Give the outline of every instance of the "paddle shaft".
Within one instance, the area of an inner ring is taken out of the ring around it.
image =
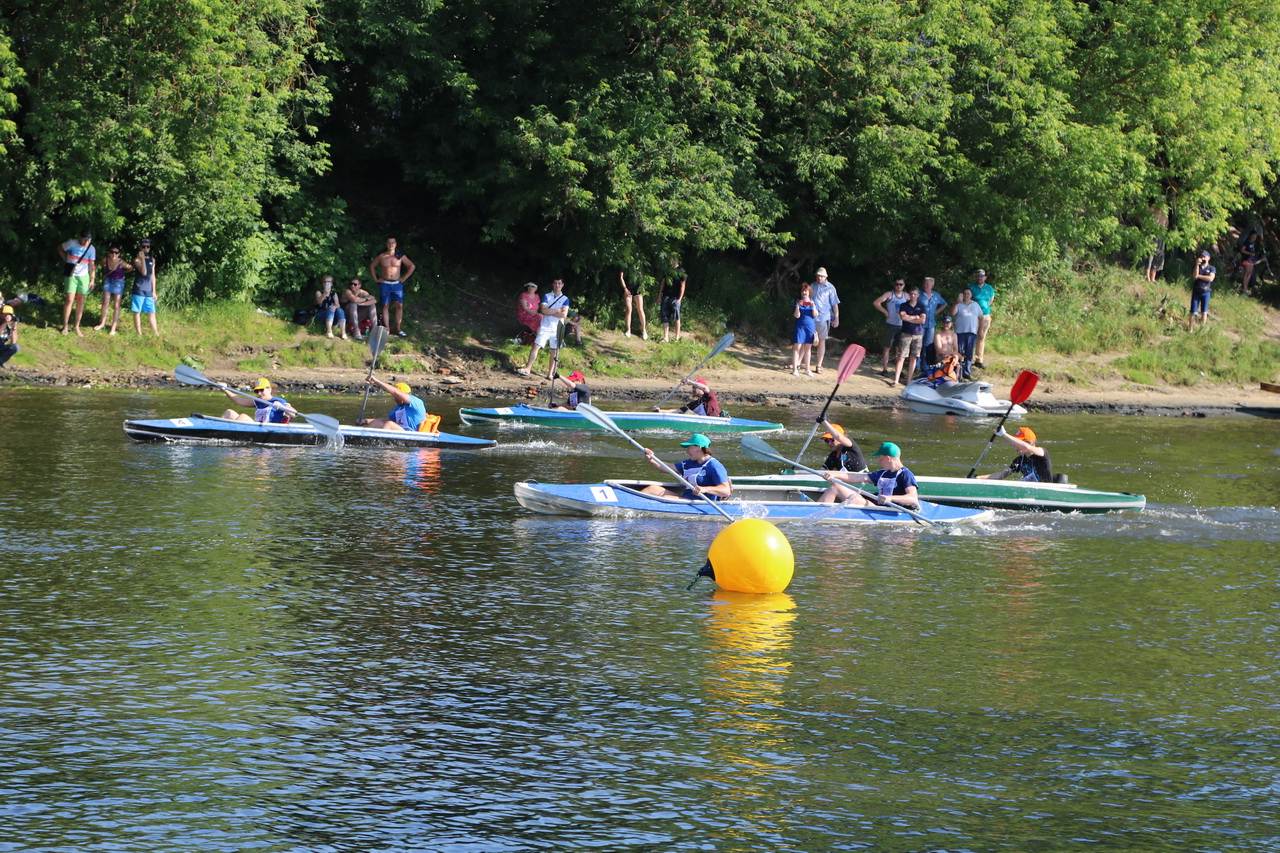
[[[225,392],[240,396],[254,401],[255,407],[264,402],[255,395],[211,380],[198,371],[186,365],[182,365],[174,372],[179,381],[188,384],[197,384],[216,388]],[[329,416],[302,413],[289,406],[292,412],[314,426],[321,433],[334,436],[340,435],[340,426],[337,420]]]
[[[376,367],[377,362],[386,340],[386,326],[375,326],[371,332],[372,359],[366,379],[366,386],[356,423],[359,424],[363,422],[368,400],[372,387],[369,383]]]
[[[671,398],[678,390],[684,384],[692,377],[710,360],[733,343],[733,334],[728,332],[713,348],[684,378],[655,405],[659,408]]]
[[[564,322],[560,321],[557,325],[557,346],[554,351],[551,358],[550,380],[547,392],[547,406],[552,407],[555,390],[555,379],[558,369],[560,350],[563,346],[564,338]]]
[[[966,478],[975,478],[977,469],[981,464],[987,453],[991,448],[995,440],[1011,413],[1015,403],[1011,402],[1006,412],[995,429],[974,465],[967,474]]]
[[[797,467],[801,467],[799,461],[804,455],[813,439],[816,435],[820,423],[815,421],[814,425],[796,457],[795,464]],[[822,421],[826,419],[827,412],[839,389],[840,384],[838,381],[823,407],[819,416],[818,421]]]
[[[822,409],[809,434],[796,457],[796,464],[803,457],[808,447],[816,435],[820,422],[825,420],[828,410],[845,379],[854,372],[861,363],[865,355],[865,349],[858,346],[851,346],[846,355],[842,356],[840,364],[837,369],[837,379],[832,391]]]

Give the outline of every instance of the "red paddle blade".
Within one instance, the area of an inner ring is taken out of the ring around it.
[[[839,363],[837,371],[837,382],[842,383],[857,370],[865,357],[866,351],[863,346],[854,344],[847,347]]]
[[[1030,397],[1039,379],[1039,375],[1031,371],[1024,370],[1020,373],[1012,387],[1010,394],[1010,399],[1013,404],[1022,404]]]

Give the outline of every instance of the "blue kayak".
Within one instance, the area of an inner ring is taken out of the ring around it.
[[[524,508],[544,514],[611,517],[653,517],[686,520],[723,520],[722,516],[704,500],[654,496],[645,494],[640,490],[656,481],[610,480],[591,484],[552,484],[529,481],[517,482],[514,487],[516,499]],[[718,503],[733,518],[763,518],[773,522],[916,524],[911,514],[889,507],[854,507],[841,504],[822,504],[806,499],[797,499],[795,490],[781,489],[774,493],[757,489]],[[991,510],[956,507],[922,502],[918,514],[935,523],[977,522],[994,518]],[[673,488],[675,484],[659,484]]]
[[[609,411],[608,416],[624,430],[667,430],[681,432],[720,433],[735,433],[779,431],[785,427],[780,423],[729,417],[711,417],[679,412]],[[485,423],[507,423],[566,429],[597,430],[602,429],[575,410],[517,404],[509,407],[485,408],[461,408],[459,412],[462,422],[469,425]]]
[[[153,441],[252,444],[279,446],[324,444],[325,437],[303,420],[287,424],[259,424],[195,414],[189,417],[146,420],[141,419],[124,421],[124,430],[129,437],[141,441]],[[340,425],[344,444],[354,446],[382,446],[476,450],[494,446],[496,441],[444,433],[413,432],[346,425]]]

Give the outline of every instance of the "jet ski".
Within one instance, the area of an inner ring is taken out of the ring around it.
[[[995,398],[989,383],[981,381],[951,382],[940,382],[930,379],[917,379],[905,388],[901,397],[912,411],[927,414],[946,414],[969,417],[1003,416],[1010,406],[1010,401]],[[1019,417],[1026,414],[1026,409],[1019,405],[1013,405],[1010,416]]]

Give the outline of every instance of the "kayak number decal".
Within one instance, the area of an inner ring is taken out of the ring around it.
[[[595,501],[601,503],[613,503],[617,502],[617,498],[613,488],[606,486],[594,486],[592,489],[592,494]]]
[[[171,420],[175,426],[186,427],[192,426],[192,421],[188,418],[176,418]]]

